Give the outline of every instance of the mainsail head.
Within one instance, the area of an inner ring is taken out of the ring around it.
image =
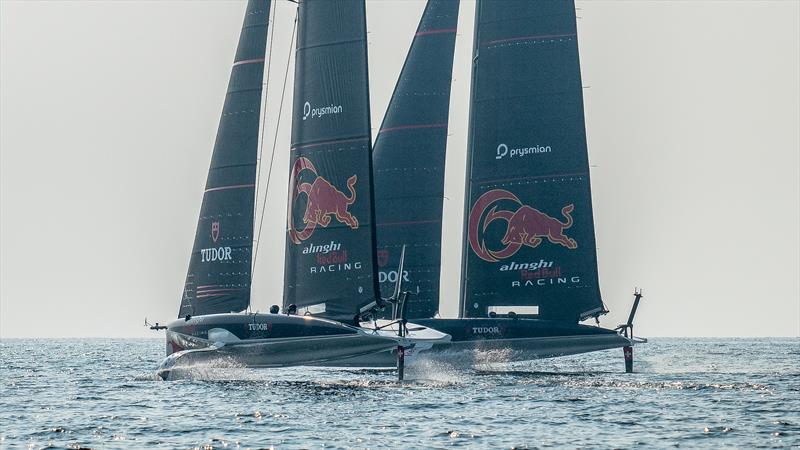
[[[462,285],[461,308],[463,317],[484,317],[492,311],[503,312],[516,309],[547,319],[578,320],[603,312],[598,286],[595,245],[574,2],[570,0],[479,0],[477,4],[473,67],[464,244],[464,281]]]
[[[179,313],[179,317],[245,310],[249,306],[251,287],[251,259],[256,166],[265,53],[270,5],[270,0],[249,0],[226,95],[210,166]]]
[[[429,0],[424,11],[386,113],[373,150],[373,160],[375,175],[375,199],[379,273],[382,295],[389,298],[399,275],[403,277],[404,285],[412,294],[408,301],[407,318],[430,318],[437,312],[439,305],[439,286],[441,263],[441,234],[444,187],[444,172],[452,73],[459,0]],[[398,274],[396,268],[404,245],[406,249],[404,274]]]
[[[373,199],[365,5],[363,0],[301,0],[299,4],[291,149],[284,297],[284,307],[293,304],[319,316],[350,322],[361,307],[375,300],[378,293],[374,246],[375,242]]]

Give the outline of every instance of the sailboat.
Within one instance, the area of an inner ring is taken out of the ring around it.
[[[298,5],[294,106],[292,131],[290,192],[283,313],[276,305],[269,314],[248,313],[251,292],[258,142],[267,33],[271,4],[269,0],[249,0],[219,125],[178,317],[166,326],[167,355],[158,372],[167,379],[178,364],[229,361],[251,367],[277,367],[318,363],[394,349],[401,363],[404,349],[449,340],[446,334],[399,319],[365,328],[360,319],[390,305],[403,309],[401,292],[385,300],[379,294],[375,246],[365,7],[364,0],[303,0]]]
[[[399,279],[412,294],[408,306],[408,319],[452,336],[452,340],[416,354],[456,353],[461,361],[484,351],[502,350],[502,361],[530,360],[623,347],[628,371],[632,370],[632,345],[647,341],[632,335],[633,319],[642,293],[638,290],[628,322],[613,330],[579,323],[607,313],[599,289],[575,11],[573,0],[477,0],[472,61],[466,190],[464,210],[462,278],[458,319],[436,318],[440,301],[440,276],[444,269],[441,252],[445,162],[452,73],[459,1],[453,0],[429,0],[415,35],[375,143],[373,154],[377,216],[377,242],[383,292],[389,292]],[[331,362],[336,365],[386,366],[394,359],[388,351],[364,357]],[[407,248],[405,271],[394,271],[401,248]]]
[[[373,149],[371,145],[364,0],[299,1],[283,307],[284,313],[258,314],[242,313],[249,307],[256,153],[269,2],[250,0],[214,152],[178,320],[167,326],[167,370],[177,362],[224,356],[251,367],[317,364],[325,365],[388,366],[402,362],[409,348],[414,355],[456,352],[459,358],[485,350],[502,350],[506,362],[624,347],[627,369],[632,370],[632,344],[644,341],[633,337],[633,318],[641,296],[638,291],[628,322],[613,330],[579,323],[607,313],[599,292],[574,4],[570,1],[477,1],[473,54],[460,310],[458,319],[438,319],[444,170],[458,0],[428,1]]]

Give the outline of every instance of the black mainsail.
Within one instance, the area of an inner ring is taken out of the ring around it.
[[[379,293],[375,249],[371,148],[365,5],[364,0],[301,0],[299,4],[293,116],[290,161],[289,203],[285,274],[284,307],[292,304],[318,316],[351,322],[361,307],[373,301]]]
[[[408,299],[407,318],[430,318],[438,311],[441,258],[441,236],[445,156],[454,50],[459,4],[459,0],[428,0],[375,143],[373,154],[377,226],[378,259],[381,291],[384,297],[389,297],[394,289],[397,278],[397,268],[402,248],[406,246],[404,286],[414,294]]]
[[[270,4],[270,0],[249,0],[220,120],[205,189],[191,258],[178,317],[244,311],[250,303],[253,218],[258,141],[264,65]]]
[[[478,0],[474,48],[463,261],[464,281],[462,285],[461,310],[463,317],[484,317],[491,312],[532,307],[526,314],[544,319],[579,320],[604,312],[598,285],[596,255],[574,3],[570,0]]]

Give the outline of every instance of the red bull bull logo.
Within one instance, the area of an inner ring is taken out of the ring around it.
[[[334,217],[338,222],[348,225],[351,229],[357,229],[359,225],[358,219],[347,210],[356,201],[355,185],[357,181],[357,175],[351,176],[347,181],[349,196],[339,190],[323,177],[318,175],[317,170],[309,159],[305,157],[300,157],[295,160],[292,170],[290,184],[292,191],[288,217],[288,232],[293,243],[298,244],[312,236],[317,226],[327,227]],[[302,220],[304,227],[301,231],[294,228],[293,206],[301,194],[306,194],[306,207]],[[313,182],[297,183],[301,175],[305,170],[313,176]]]
[[[561,209],[561,213],[565,220],[562,221],[548,215],[537,209],[522,203],[514,193],[501,189],[496,189],[484,193],[474,204],[470,213],[468,227],[468,234],[470,245],[475,254],[482,259],[489,262],[495,262],[512,256],[523,246],[534,248],[538,247],[545,239],[552,244],[561,245],[569,249],[575,249],[579,246],[576,241],[564,234],[564,230],[569,229],[573,224],[572,212],[574,208],[574,204],[568,204]],[[487,248],[483,235],[489,225],[497,220],[504,220],[507,224],[507,229],[500,243],[502,247],[497,250]],[[518,204],[516,210],[498,210],[497,202],[508,201]]]

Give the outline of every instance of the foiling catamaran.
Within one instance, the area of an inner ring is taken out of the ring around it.
[[[249,0],[213,154],[178,319],[167,326],[167,357],[158,372],[165,378],[178,363],[231,359],[250,368],[304,365],[391,366],[397,362],[401,378],[405,354],[469,354],[485,350],[504,350],[506,362],[625,347],[626,369],[632,370],[632,324],[639,293],[627,324],[612,330],[578,323],[607,313],[599,294],[574,6],[571,0],[477,0],[473,58],[460,319],[434,318],[439,308],[444,170],[458,0],[428,0],[375,145],[371,145],[364,0],[300,0],[298,8],[283,312],[275,306],[270,314],[249,314],[253,239],[261,101],[270,0]]]
[[[409,51],[375,143],[373,153],[378,256],[382,292],[390,293],[399,279],[411,292],[406,316],[414,322],[452,335],[451,341],[426,352],[456,352],[460,359],[481,353],[472,350],[503,350],[503,360],[519,361],[624,347],[627,370],[632,370],[632,344],[646,341],[632,337],[633,319],[642,291],[637,291],[628,321],[614,330],[579,324],[607,313],[599,290],[574,1],[568,0],[477,0],[474,32],[461,278],[460,319],[438,318],[440,288],[445,156],[459,1],[429,0]],[[388,365],[393,360],[389,353],[382,353],[333,363],[351,365]],[[404,248],[406,269],[399,274],[395,269]]]
[[[402,292],[386,300],[380,298],[375,260],[370,127],[367,64],[365,1],[339,0],[302,1],[299,6],[296,52],[295,98],[291,153],[293,162],[290,187],[293,198],[289,213],[283,315],[275,307],[269,315],[244,312],[250,306],[254,217],[261,101],[270,0],[249,0],[214,148],[178,317],[166,327],[167,356],[158,373],[168,379],[174,368],[185,363],[231,361],[250,367],[279,367],[317,363],[397,348],[402,364],[403,347],[424,346],[449,339],[449,335],[418,325],[401,326],[393,321],[374,322],[368,329],[358,319],[370,311],[391,305],[402,311]],[[324,303],[325,307],[316,314],[305,305]],[[347,185],[349,197],[336,187]]]

